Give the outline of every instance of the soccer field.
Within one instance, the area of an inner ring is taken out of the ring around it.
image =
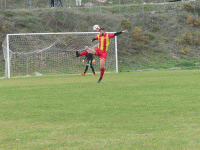
[[[194,70],[190,71],[165,71],[116,73],[105,73],[102,83],[97,83],[99,76],[94,77],[90,74],[84,76],[78,75],[50,76],[5,79],[0,81],[0,149],[10,149],[51,150],[63,149],[64,150],[85,150],[83,149],[94,150],[102,149],[111,150],[145,150],[164,149],[177,150],[190,149],[194,150],[200,148],[200,93],[199,89],[200,83],[200,70]]]

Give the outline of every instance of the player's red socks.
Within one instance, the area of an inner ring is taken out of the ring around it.
[[[103,78],[104,73],[105,69],[106,68],[101,68],[101,71],[100,78]]]
[[[86,51],[84,51],[80,53],[80,56],[88,55],[88,52]]]

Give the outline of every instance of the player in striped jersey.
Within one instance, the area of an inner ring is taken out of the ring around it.
[[[99,44],[98,48],[94,49],[89,49],[87,45],[85,48],[87,50],[80,53],[77,50],[76,53],[76,57],[78,57],[86,55],[89,53],[92,54],[97,54],[95,55],[100,56],[100,69],[101,67],[100,73],[100,77],[98,81],[96,82],[100,83],[102,80],[104,73],[105,69],[105,65],[107,54],[109,44],[110,40],[110,38],[115,38],[113,37],[117,36],[122,33],[129,32],[126,30],[119,32],[115,33],[111,33],[111,34],[105,32],[105,28],[101,28],[100,30],[99,28],[100,34],[98,34],[95,38],[90,41],[94,42],[95,40],[99,40]]]

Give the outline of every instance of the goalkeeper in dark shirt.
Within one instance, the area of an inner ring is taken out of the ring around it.
[[[94,54],[87,54],[89,55],[85,55],[85,60],[87,60],[87,62],[85,70],[83,73],[80,73],[84,76],[85,75],[88,69],[89,66],[92,70],[93,74],[93,76],[96,76],[93,66],[93,60],[94,62],[93,55]],[[83,61],[84,63],[84,60]]]

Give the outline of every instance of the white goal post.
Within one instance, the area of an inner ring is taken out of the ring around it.
[[[98,41],[90,42],[99,32],[63,32],[61,33],[31,33],[11,34],[7,34],[5,40],[2,45],[4,55],[5,63],[5,77],[12,78],[10,77],[25,76],[39,75],[72,74],[78,74],[84,71],[86,64],[82,63],[82,60],[86,57],[84,56],[77,58],[75,54],[76,50],[83,51],[86,45],[90,48],[98,48]],[[114,72],[118,73],[118,67],[117,44],[117,36],[115,36],[115,39],[110,39],[110,43],[109,47],[108,54],[106,61],[106,72]],[[100,68],[99,63],[99,57],[93,56],[96,61],[93,65],[96,72],[99,72]],[[114,32],[106,32],[109,33],[116,33]],[[90,73],[91,69],[87,72]]]

